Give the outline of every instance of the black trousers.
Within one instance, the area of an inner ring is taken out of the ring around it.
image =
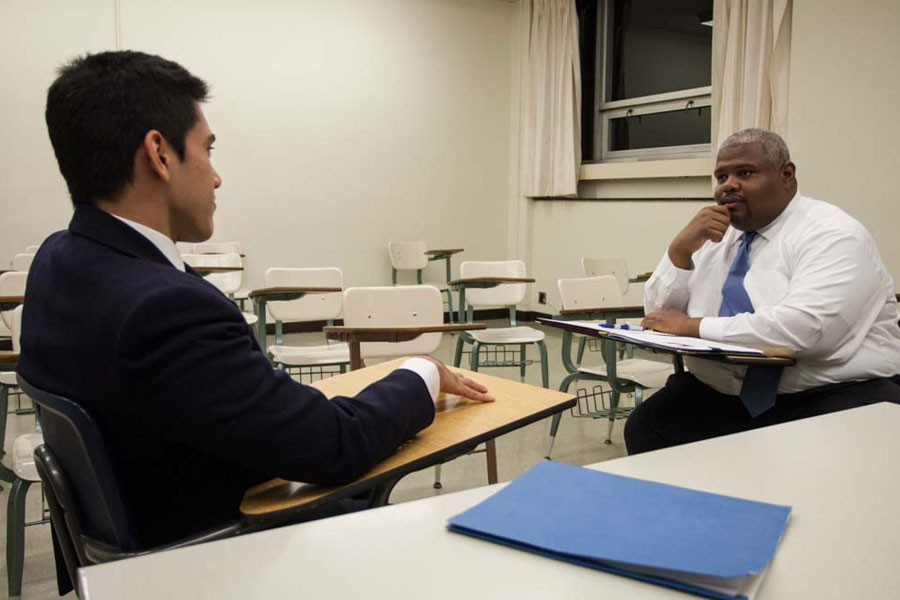
[[[738,396],[722,394],[701,382],[689,372],[670,375],[665,386],[639,405],[625,423],[624,436],[628,454],[634,454],[664,448],[795,420],[886,401],[900,404],[900,376],[833,384],[794,393],[777,395],[774,407],[752,419]]]

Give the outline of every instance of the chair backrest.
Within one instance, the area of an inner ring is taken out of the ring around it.
[[[616,277],[622,294],[627,293],[629,282],[629,278],[626,260],[623,258],[612,257],[608,258],[592,258],[582,257],[581,261],[583,274],[587,277],[594,277],[608,275]]]
[[[396,270],[415,270],[424,269],[428,263],[428,259],[425,253],[427,249],[425,241],[390,241],[388,244],[388,250],[392,267]]]
[[[24,271],[8,271],[4,273],[0,273],[0,297],[19,296],[24,296],[28,272]],[[0,318],[6,327],[11,330],[12,326],[12,310],[0,311]]]
[[[606,276],[562,279],[558,279],[558,288],[561,300],[561,310],[571,310],[623,306],[623,298],[618,281],[614,276]]]
[[[526,291],[526,284],[521,283],[501,284],[493,288],[477,289],[470,288],[466,290],[466,303],[474,307],[484,307],[488,306],[505,307],[515,306],[524,300]],[[524,262],[517,260],[507,261],[465,261],[460,264],[460,277],[464,279],[483,277],[514,277],[519,278],[526,277],[526,268]]]
[[[35,255],[34,253],[20,253],[14,255],[11,261],[11,269],[14,271],[28,271]]]
[[[200,254],[194,253],[181,255],[184,262],[193,267],[243,267],[243,260],[239,254],[234,252],[221,254]],[[204,278],[221,290],[224,294],[229,295],[240,289],[244,272],[240,271],[204,274]]]
[[[274,301],[266,303],[271,319],[284,322],[328,321],[340,318],[342,310],[342,292],[320,294],[309,294],[300,299],[289,301]],[[343,287],[343,274],[340,268],[268,268],[265,274],[265,287]]]
[[[187,242],[179,242],[175,243],[177,248],[181,255],[190,254],[194,254],[194,244]]]
[[[38,245],[27,245],[24,252],[29,254],[33,254],[37,252],[40,246]]]
[[[116,472],[101,432],[91,415],[78,404],[66,398],[35,387],[18,374],[19,386],[35,403],[44,438],[44,448],[50,452],[35,452],[39,472],[54,500],[51,504],[57,503],[62,514],[52,515],[57,530],[67,532],[81,563],[87,563],[82,535],[86,535],[120,550],[129,551],[139,550],[134,527],[128,515]]]
[[[367,287],[347,288],[344,293],[344,326],[427,326],[443,324],[443,303],[441,294],[436,287],[428,285],[385,287]],[[389,357],[420,354],[430,354],[436,350],[440,344],[442,333],[426,333],[410,341],[393,343],[385,342],[362,343],[360,350],[361,358]]]
[[[222,254],[235,253],[239,255],[244,255],[242,243],[234,241],[227,242],[212,242],[194,243],[192,253],[199,254]]]

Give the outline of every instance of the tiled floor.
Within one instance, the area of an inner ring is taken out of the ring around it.
[[[606,422],[589,419],[575,419],[566,411],[553,452],[553,459],[574,464],[589,464],[625,455],[621,420],[615,425],[611,445],[604,444]],[[403,502],[457,491],[487,484],[484,454],[477,454],[462,457],[444,465],[442,475],[443,487],[440,491],[433,488],[433,468],[409,475],[398,484],[391,497],[391,502]],[[39,525],[26,528],[26,548],[23,593],[22,597],[29,600],[49,600],[59,598],[57,593],[49,526]],[[497,442],[500,480],[511,480],[545,456],[548,443],[549,419],[503,436]],[[556,389],[565,374],[560,358],[561,333],[545,328],[550,362],[550,384]],[[6,528],[6,503],[9,487],[5,482],[0,497],[0,530],[3,541],[0,563],[0,594],[6,595],[7,588],[5,552]],[[33,417],[9,415],[6,441],[7,453],[18,434],[33,431]],[[37,484],[29,491],[27,513],[28,520],[40,518],[41,496]],[[436,356],[443,361],[451,361],[456,337],[446,335]],[[311,334],[297,334],[288,336],[287,342],[294,344],[313,343],[319,339]],[[493,375],[518,379],[518,368],[499,368],[486,371]],[[540,386],[540,365],[533,365],[527,371],[526,382]],[[599,354],[592,359],[586,357],[585,362],[599,362]]]

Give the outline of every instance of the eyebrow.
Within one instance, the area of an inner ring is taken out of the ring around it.
[[[753,168],[755,169],[759,167],[752,163],[741,163],[736,165],[728,165],[724,167],[717,167],[714,171],[714,175],[723,171],[731,169]]]

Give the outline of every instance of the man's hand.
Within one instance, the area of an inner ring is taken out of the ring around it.
[[[723,205],[706,206],[699,211],[674,239],[670,245],[668,252],[669,257],[673,264],[682,269],[693,269],[692,255],[708,240],[718,243],[722,240],[730,222],[730,214],[728,208]]]
[[[665,309],[647,314],[642,321],[642,325],[646,328],[658,331],[682,336],[695,337],[699,337],[700,318],[691,318],[685,312],[674,309]]]
[[[440,377],[440,391],[444,393],[463,396],[470,399],[482,402],[494,402],[494,397],[488,394],[486,387],[470,379],[451,371],[441,362],[429,356],[422,356],[426,359],[435,364],[438,369]]]

